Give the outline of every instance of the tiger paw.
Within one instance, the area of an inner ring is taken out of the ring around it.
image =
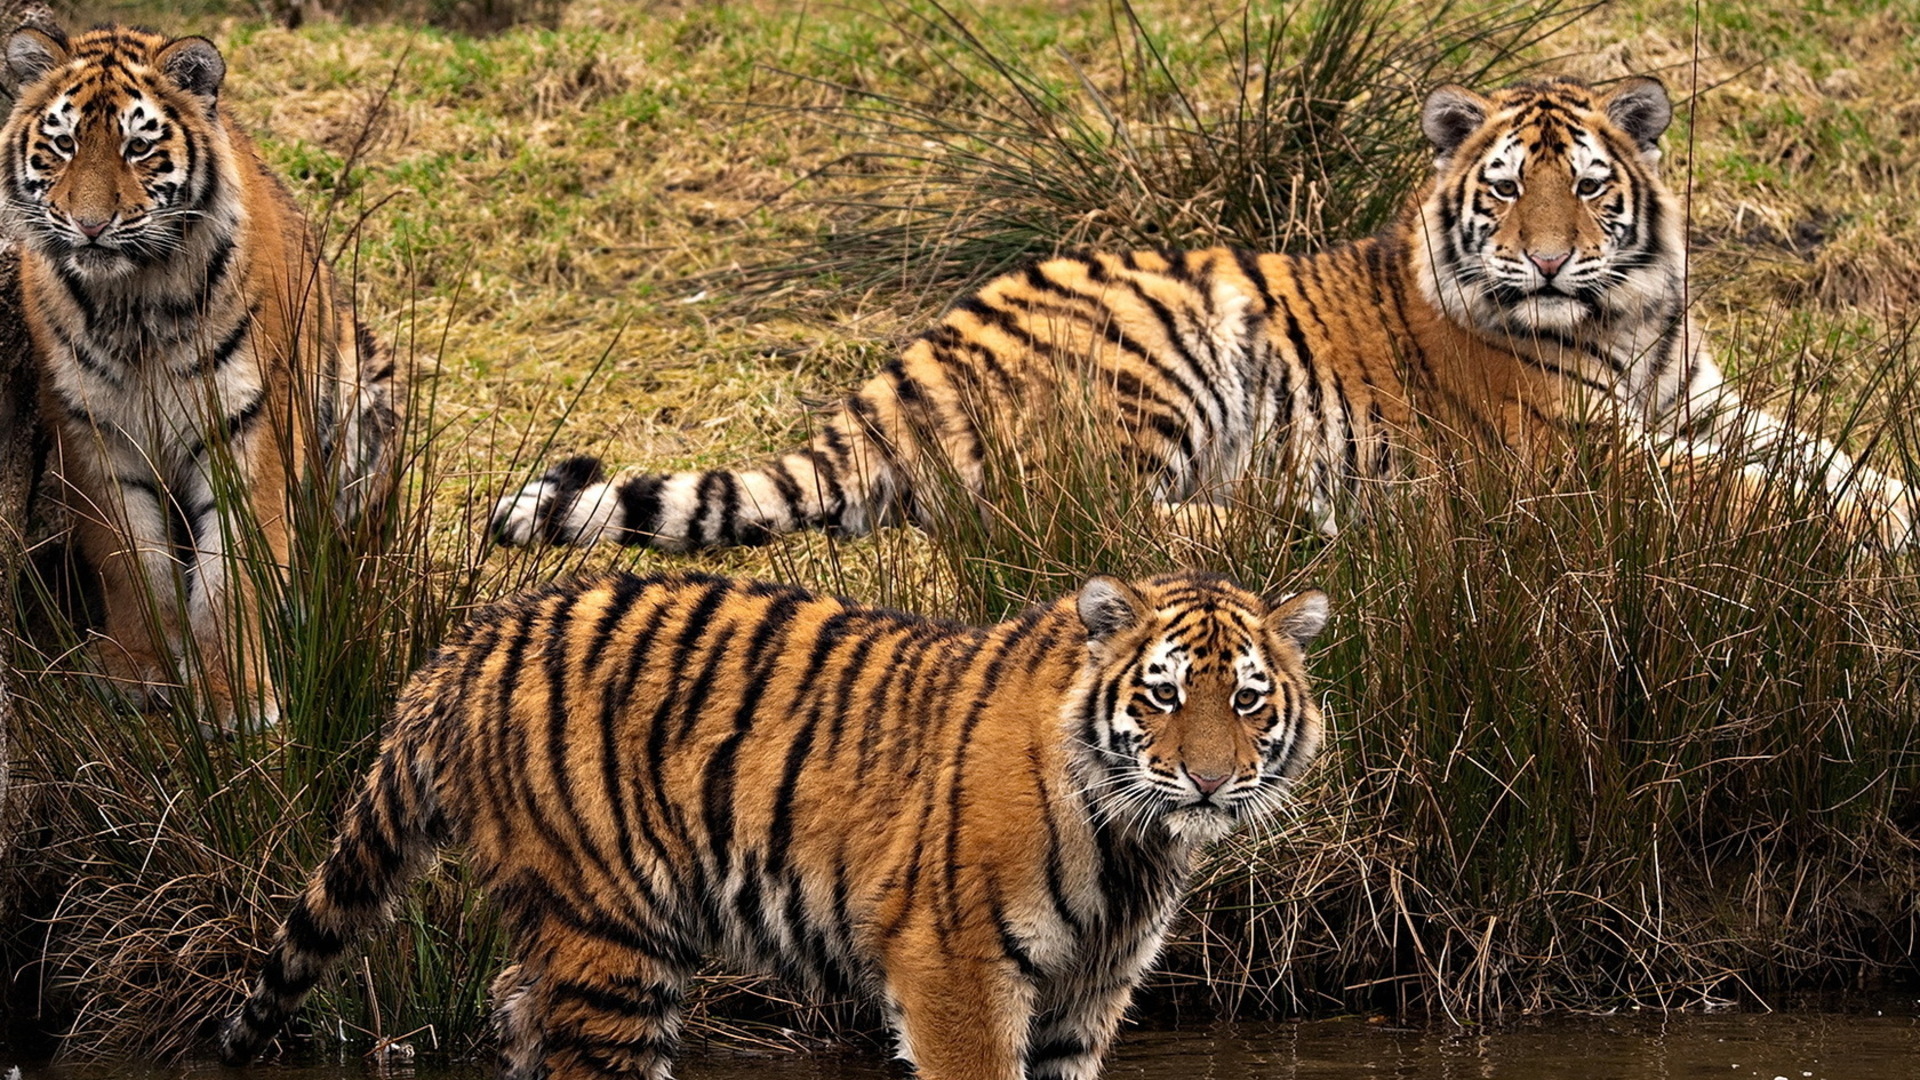
[[[234,740],[244,735],[263,735],[277,728],[281,718],[279,695],[271,681],[262,676],[247,679],[238,691],[225,672],[205,671],[197,679],[189,677],[189,685],[197,685],[196,704],[196,725],[202,737],[214,741]]]
[[[517,492],[504,496],[496,503],[489,526],[496,541],[505,546],[523,546],[538,542],[586,546],[608,537],[620,505],[612,484],[607,483],[600,459],[583,455],[560,462]]]
[[[1914,520],[1920,509],[1913,491],[1900,482],[1889,477],[1869,477],[1878,482],[1870,485],[1865,484],[1839,498],[1834,509],[1837,516],[1857,542],[1873,545],[1886,552],[1895,554],[1913,550],[1916,542]]]
[[[1920,509],[1920,501],[1912,490],[1896,481],[1888,480],[1885,503],[1879,508],[1874,530],[1880,545],[1890,553],[1902,553],[1914,550],[1916,543],[1914,520]]]
[[[100,636],[88,650],[98,671],[97,682],[106,697],[132,710],[143,713],[165,711],[184,689],[183,685],[152,652],[125,645],[111,637]]]

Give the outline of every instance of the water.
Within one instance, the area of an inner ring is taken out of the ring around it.
[[[1920,1074],[1920,1011],[1908,1000],[1904,1010],[1845,1014],[1739,1014],[1552,1018],[1483,1028],[1406,1028],[1358,1019],[1269,1024],[1226,1024],[1169,1031],[1127,1030],[1105,1074],[1113,1080],[1514,1080],[1912,1080]],[[875,1056],[842,1051],[754,1056],[705,1050],[695,1044],[683,1054],[675,1073],[679,1080],[900,1080],[904,1072]],[[234,1073],[209,1065],[156,1069],[134,1066],[28,1067],[22,1080],[161,1080],[218,1075],[233,1080],[362,1080],[370,1074],[355,1064],[303,1068],[257,1068]],[[485,1080],[489,1071],[481,1066],[422,1067],[385,1074],[415,1080]]]

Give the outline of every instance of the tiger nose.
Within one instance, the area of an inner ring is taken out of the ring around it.
[[[1570,259],[1572,252],[1568,251],[1555,254],[1545,254],[1537,252],[1528,252],[1527,256],[1530,262],[1546,277],[1550,278]]]
[[[92,239],[97,238],[110,224],[111,218],[103,219],[93,219],[82,217],[77,217],[73,219],[76,226],[87,238]]]
[[[1188,776],[1193,782],[1203,795],[1209,796],[1219,789],[1230,778],[1228,774],[1215,775],[1196,772],[1188,769]]]

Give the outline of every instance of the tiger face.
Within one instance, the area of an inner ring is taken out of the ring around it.
[[[1657,143],[1673,115],[1665,89],[1657,80],[1636,77],[1605,93],[1568,78],[1523,84],[1484,97],[1457,86],[1432,92],[1423,111],[1423,130],[1436,152],[1436,180],[1422,208],[1427,246],[1420,271],[1431,301],[1469,327],[1492,333],[1572,337],[1646,315],[1682,294],[1683,269],[1679,216],[1654,169],[1660,154]]]
[[[160,261],[180,249],[187,226],[202,215],[216,179],[207,147],[216,132],[216,96],[226,68],[214,44],[197,36],[174,40],[119,28],[96,30],[71,40],[25,27],[8,38],[6,59],[9,73],[20,90],[6,129],[6,201],[13,218],[37,250],[85,278],[109,277]]]
[[[1220,578],[1189,575],[1152,579],[1137,589],[1103,576],[1087,583],[1076,598],[1080,617],[1089,632],[1089,677],[1069,716],[1085,756],[1087,792],[1098,816],[1144,829],[1159,824],[1181,839],[1205,842],[1275,810],[1287,784],[1319,749],[1322,719],[1306,681],[1302,649],[1325,627],[1327,595],[1313,589],[1267,604]]]

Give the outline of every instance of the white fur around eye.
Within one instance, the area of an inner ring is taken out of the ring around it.
[[[1236,686],[1232,702],[1236,711],[1243,714],[1251,713],[1264,705],[1274,691],[1274,680],[1256,646],[1248,644],[1235,659]],[[1258,697],[1252,704],[1243,707],[1239,701],[1243,691],[1253,691]]]
[[[1185,679],[1193,658],[1183,643],[1163,638],[1150,649],[1142,662],[1141,677],[1153,705],[1164,712],[1171,712],[1186,700]],[[1171,689],[1173,696],[1169,700],[1163,687]]]

